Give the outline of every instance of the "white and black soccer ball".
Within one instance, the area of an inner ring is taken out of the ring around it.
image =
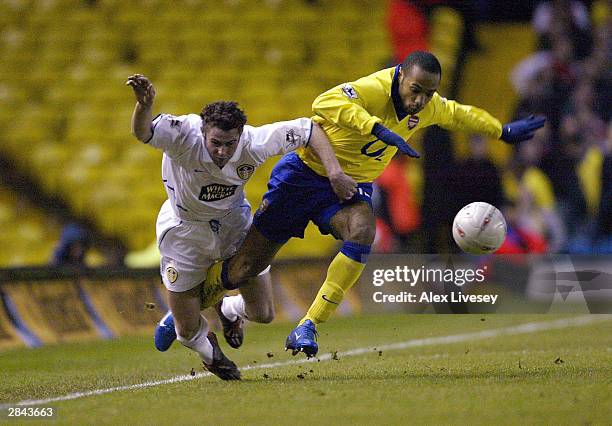
[[[457,244],[464,252],[477,255],[493,253],[502,245],[505,239],[507,230],[506,222],[500,211],[492,205],[485,202],[474,202],[467,205],[460,210],[455,217],[453,224],[452,234],[454,239]]]

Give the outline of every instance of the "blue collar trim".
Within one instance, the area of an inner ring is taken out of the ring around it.
[[[398,121],[401,121],[409,115],[404,108],[399,91],[399,72],[401,65],[397,65],[394,74],[392,82],[391,91],[391,96]]]

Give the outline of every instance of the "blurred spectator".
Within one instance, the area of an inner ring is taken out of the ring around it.
[[[585,145],[579,128],[578,119],[573,115],[565,115],[562,120],[557,138],[553,141],[548,141],[548,150],[541,163],[543,169],[550,178],[556,198],[557,209],[566,227],[569,238],[575,238],[579,232],[583,232],[587,215],[587,209],[585,197],[580,184],[577,173],[577,166],[584,153]]]
[[[451,230],[451,225],[459,207],[454,199],[453,187],[454,175],[457,169],[451,137],[449,132],[437,126],[433,126],[425,130],[423,138],[423,179],[422,226],[424,241],[424,253],[442,253],[456,250],[456,244],[450,242]]]
[[[541,162],[544,144],[549,132],[549,127],[545,127],[543,131],[537,132],[533,140],[518,145],[516,155],[511,167],[505,175],[504,184],[507,196],[515,205],[515,209],[511,212],[514,216],[514,228],[526,235],[536,236],[546,241],[547,252],[554,253],[564,250],[566,242],[566,234],[564,226],[555,209],[556,205],[552,186],[549,179],[537,165]]]
[[[387,10],[387,24],[389,31],[393,51],[394,63],[401,63],[406,56],[414,51],[424,51],[428,50],[428,25],[426,17],[423,11],[415,2],[407,0],[390,0]]]
[[[90,239],[88,233],[84,228],[77,224],[69,223],[63,229],[61,233],[59,242],[54,252],[51,264],[53,266],[65,266],[82,267],[86,266],[85,261],[85,256],[90,246]]]
[[[533,27],[539,37],[539,45],[540,49],[547,50],[552,48],[553,40],[561,35],[568,35],[577,51],[579,59],[589,54],[591,44],[589,11],[583,2],[575,0],[553,0],[551,1],[543,1],[538,4],[534,12],[532,22]]]
[[[458,207],[460,208],[474,201],[481,201],[486,202],[500,208],[504,202],[500,174],[497,168],[488,157],[488,151],[486,139],[478,135],[473,135],[470,140],[470,155],[466,160],[459,162],[454,179],[454,191]]]
[[[612,68],[610,64],[612,61],[612,16],[607,21],[596,28],[594,40],[594,44],[591,55],[582,62],[581,76],[584,81],[590,83],[593,91],[591,109],[594,113],[604,121],[610,120],[612,111],[611,103],[612,97]]]
[[[576,132],[582,139],[584,143],[595,144],[605,138],[606,128],[605,122],[598,114],[597,109],[608,109],[610,106],[610,99],[605,100],[601,100],[596,96],[594,84],[589,78],[582,78],[575,86],[563,111],[564,116],[564,120],[570,117],[574,120],[577,127]],[[561,126],[561,132],[564,126]],[[602,101],[602,105],[598,104]]]
[[[417,2],[425,12],[427,16],[430,16],[433,10],[437,7],[447,7],[452,9],[459,13],[463,21],[463,47],[466,51],[479,50],[480,46],[475,35],[475,25],[483,16],[488,14],[489,8],[485,1],[445,0],[421,0]]]
[[[599,252],[612,253],[612,121],[609,121],[607,136],[602,145],[604,157],[601,172],[601,196],[596,223],[595,238],[596,247]]]
[[[407,179],[407,172],[410,162],[405,156],[396,156],[375,182],[376,194],[374,206],[376,216],[377,236],[377,252],[408,252],[414,245],[415,231],[419,228],[421,220],[419,208],[417,205],[414,192]]]
[[[578,72],[578,65],[575,61],[573,47],[568,37],[564,36],[554,38],[551,50],[537,52],[519,63],[512,72],[511,80],[519,96],[519,103],[515,115],[516,119],[533,114],[544,114],[548,119],[551,126],[556,129],[560,121],[561,111],[570,92],[575,83]]]
[[[515,203],[509,203],[501,210],[507,222],[507,234],[503,244],[495,253],[500,254],[543,253],[548,252],[548,245],[545,239],[536,228],[531,227],[529,223],[525,223],[521,210]]]
[[[390,0],[387,9],[387,24],[393,49],[393,55],[395,63],[400,63],[409,53],[419,50],[428,50],[429,26],[429,19],[435,8],[440,7],[451,8],[459,13],[463,21],[463,48],[467,51],[480,49],[476,38],[474,28],[476,21],[480,18],[482,9],[478,3],[458,0],[422,0],[418,1],[404,0]]]

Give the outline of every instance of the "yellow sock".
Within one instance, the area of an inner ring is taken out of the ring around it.
[[[203,285],[201,296],[201,304],[200,309],[203,310],[208,307],[213,306],[220,300],[221,300],[227,291],[223,285],[221,275],[223,262],[217,262],[211,266],[207,272],[207,275]]]
[[[342,300],[346,291],[347,291],[356,283],[365,267],[365,264],[352,260],[340,251],[329,266],[326,279],[309,309],[306,315],[300,322],[300,324],[307,320],[311,320],[313,323],[318,324],[326,321],[335,310]]]
[[[211,285],[215,284],[222,283],[222,267],[224,262],[220,261],[215,263],[209,267],[206,277],[205,281],[205,285]]]

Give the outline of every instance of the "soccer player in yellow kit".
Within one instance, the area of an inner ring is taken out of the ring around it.
[[[272,172],[268,188],[244,243],[233,258],[211,266],[207,276],[206,285],[222,285],[229,289],[240,287],[247,279],[255,276],[268,266],[281,246],[292,237],[303,238],[308,221],[313,221],[325,235],[329,233],[343,241],[342,248],[329,266],[326,279],[305,316],[287,338],[285,347],[295,353],[304,352],[309,358],[318,352],[316,325],[326,321],[362,273],[375,235],[375,219],[371,205],[372,182],[380,175],[397,151],[418,159],[419,154],[405,142],[418,130],[436,124],[446,129],[478,133],[510,143],[531,139],[536,130],[544,125],[545,118],[531,117],[504,125],[484,110],[445,99],[436,93],[441,77],[441,67],[436,57],[429,52],[413,52],[399,65],[335,87],[320,95],[313,103],[314,121],[319,123],[327,135],[344,172],[355,180],[353,195],[348,200],[341,200],[335,195],[320,160],[310,152],[302,150],[284,156]]]

